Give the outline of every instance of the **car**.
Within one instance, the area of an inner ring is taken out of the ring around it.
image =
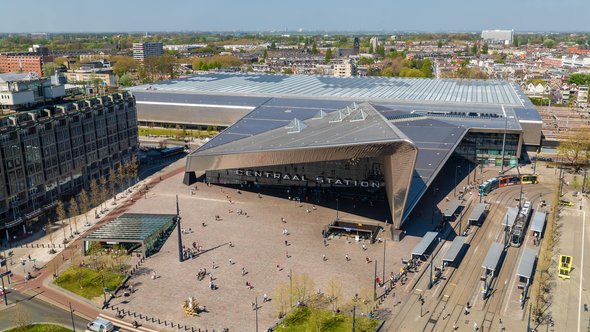
[[[523,208],[528,209],[530,209],[531,205],[531,202],[529,201],[525,201],[524,205],[523,203]]]
[[[87,328],[89,331],[98,332],[111,332],[114,330],[114,326],[112,322],[108,320],[101,318],[96,318],[95,320],[87,324]]]
[[[574,206],[574,203],[569,201],[564,200],[560,200],[559,203],[559,205],[566,206]]]

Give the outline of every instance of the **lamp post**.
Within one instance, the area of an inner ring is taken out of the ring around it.
[[[255,309],[256,325],[256,332],[258,332],[258,312],[259,308],[257,304],[257,296],[255,299],[255,307],[254,311]]]
[[[385,266],[386,248],[386,239],[384,239],[383,252],[383,266],[382,277],[382,281],[385,282]]]
[[[455,175],[454,192],[454,196],[456,196],[457,179],[457,177],[458,169],[462,167],[460,165],[456,165],[455,171]]]

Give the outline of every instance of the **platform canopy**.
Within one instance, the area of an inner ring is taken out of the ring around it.
[[[545,212],[537,211],[535,211],[533,218],[531,227],[531,231],[536,232],[542,233],[543,230],[545,225],[546,220],[546,216],[547,216]]]
[[[517,276],[525,278],[528,280],[530,280],[534,272],[534,267],[536,259],[536,251],[530,248],[526,248],[521,258],[518,268]]]
[[[445,217],[448,218],[452,217],[456,212],[461,205],[463,201],[456,199],[451,201],[450,201],[447,206],[444,210],[443,212]]]
[[[453,241],[449,249],[448,249],[443,257],[443,262],[447,262],[451,263],[454,262],[464,245],[466,241],[467,237],[461,236],[457,236]]]
[[[416,245],[412,251],[412,255],[415,256],[422,256],[431,245],[432,243],[437,237],[439,233],[437,232],[427,232],[423,237],[421,241]]]
[[[486,207],[486,203],[478,203],[473,210],[469,217],[469,222],[478,222],[485,211]]]
[[[518,216],[518,209],[513,207],[509,207],[507,211],[502,220],[502,225],[504,226],[513,227],[516,220]]]
[[[490,270],[494,272],[498,267],[499,262],[504,250],[504,245],[501,243],[493,242],[483,262],[482,267],[485,269]]]

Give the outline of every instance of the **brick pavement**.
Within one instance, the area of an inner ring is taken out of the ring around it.
[[[204,329],[220,329],[227,327],[234,331],[253,331],[255,318],[251,305],[257,296],[260,304],[264,293],[272,297],[278,284],[288,284],[289,269],[296,275],[307,273],[315,283],[315,289],[325,290],[330,279],[337,278],[342,282],[344,297],[343,304],[367,289],[372,293],[374,265],[365,263],[366,256],[378,261],[378,276],[382,275],[383,244],[366,244],[368,249],[364,252],[360,243],[337,238],[330,240],[326,248],[323,244],[321,231],[336,215],[334,210],[318,206],[314,211],[310,204],[299,205],[290,200],[269,196],[257,197],[256,193],[244,192],[238,194],[236,190],[215,186],[199,185],[193,196],[188,188],[182,184],[182,174],[178,174],[154,187],[146,198],[140,199],[128,211],[139,213],[175,213],[175,194],[179,195],[183,229],[192,229],[192,233],[183,235],[183,243],[189,248],[195,241],[206,250],[211,249],[200,256],[182,263],[178,262],[177,236],[175,231],[166,242],[160,252],[149,258],[131,281],[137,291],[129,297],[117,299],[111,303],[121,308]],[[386,275],[399,269],[401,260],[420,239],[410,237],[399,243],[387,241]],[[180,304],[190,296],[194,296],[201,305],[205,305],[209,312],[197,317],[185,317]],[[263,303],[259,313],[260,329],[272,326],[277,318],[277,311],[272,302]],[[201,267],[211,272],[219,289],[214,291],[209,289],[209,278],[199,282],[195,276]],[[368,218],[340,211],[340,217],[367,222]],[[249,272],[245,277],[240,274],[242,266]],[[246,281],[252,282],[254,289],[247,289]],[[156,280],[151,279],[152,270],[159,276]],[[286,236],[281,233],[285,227],[291,235]],[[236,214],[241,208],[248,216]],[[350,261],[345,261],[345,253],[351,257]],[[281,223],[281,217],[286,218],[287,224]],[[218,268],[211,270],[214,261]],[[285,238],[289,241],[289,246],[284,245]],[[222,220],[214,221],[217,214]],[[235,263],[230,266],[229,257]],[[321,258],[325,253],[327,262]],[[230,241],[234,244],[233,248],[228,245]],[[233,203],[226,198],[229,194]],[[277,270],[277,263],[282,270]]]

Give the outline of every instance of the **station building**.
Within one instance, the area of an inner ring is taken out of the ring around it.
[[[213,73],[130,88],[137,100],[139,122],[148,123],[171,123],[185,128],[200,125],[215,125],[226,129],[188,156],[184,183],[189,184],[200,178],[211,183],[283,190],[296,197],[306,197],[312,201],[330,195],[354,197],[365,202],[381,199],[386,201],[394,230],[399,230],[437,175],[452,156],[466,159],[474,163],[515,165],[526,149],[536,149],[541,143],[541,119],[537,111],[517,85],[501,80],[450,80],[403,78],[363,77],[342,78],[321,76],[238,74]]]

